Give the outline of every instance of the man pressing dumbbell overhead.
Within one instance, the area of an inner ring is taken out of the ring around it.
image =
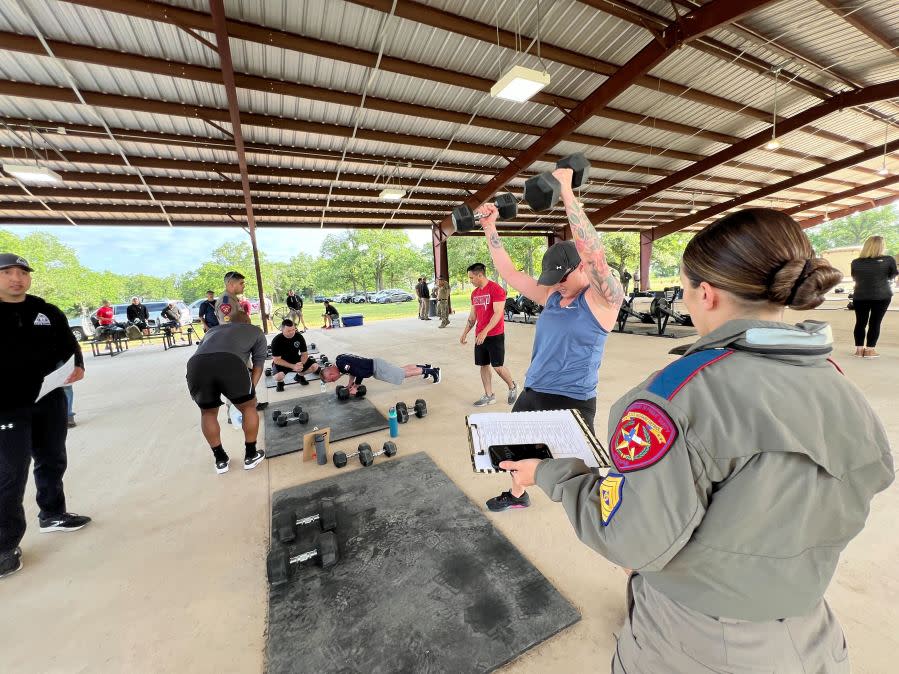
[[[495,225],[498,213],[494,204],[485,204],[476,210],[484,216],[480,219],[495,267],[506,282],[524,296],[545,306],[536,327],[531,363],[526,375],[524,389],[513,408],[512,412],[566,409],[577,409],[592,431],[596,408],[598,373],[608,335],[615,323],[624,292],[614,270],[609,267],[600,236],[589,221],[572,189],[572,169],[562,168],[551,173],[560,185],[560,195],[565,206],[574,240],[556,243],[543,255],[541,276],[536,280],[517,270],[503,246]],[[488,508],[492,511],[529,507],[529,498],[524,488],[518,484],[512,472],[512,488],[487,501]]]
[[[301,374],[318,372],[320,366],[309,356],[306,342],[304,338],[298,331],[293,321],[286,319],[281,323],[281,332],[272,339],[271,346],[271,352],[273,359],[273,376],[277,383],[277,391],[283,391],[285,375],[292,374],[303,385],[309,384]]]
[[[329,383],[335,382],[345,375],[349,377],[348,395],[352,396],[356,395],[364,379],[371,377],[375,379],[396,385],[401,385],[406,378],[420,376],[426,379],[430,376],[435,384],[441,382],[440,367],[433,367],[429,364],[397,366],[379,358],[367,358],[351,354],[339,354],[335,360],[335,364],[320,368],[320,375],[323,381]]]
[[[214,455],[216,472],[220,474],[228,472],[230,460],[221,443],[218,409],[222,403],[222,394],[242,413],[242,427],[245,438],[245,470],[253,469],[264,457],[264,452],[256,449],[259,420],[256,404],[255,388],[262,374],[267,352],[266,338],[259,327],[250,324],[249,315],[239,311],[230,314],[230,324],[217,326],[208,332],[187,364],[187,383],[190,395],[201,411],[201,429]],[[252,357],[252,371],[247,370],[247,360]]]

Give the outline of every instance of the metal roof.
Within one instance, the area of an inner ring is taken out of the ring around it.
[[[262,226],[381,226],[402,216],[405,227],[437,226],[454,206],[504,171],[513,177],[502,182],[518,193],[524,177],[551,168],[558,157],[582,151],[595,163],[583,192],[588,211],[601,228],[664,231],[703,225],[705,209],[731,202],[797,209],[796,218],[813,220],[829,209],[864,208],[895,195],[888,179],[899,171],[899,163],[888,153],[891,176],[878,175],[885,141],[899,140],[899,4],[892,0],[789,0],[749,3],[756,11],[720,22],[666,51],[652,67],[639,70],[633,64],[645,48],[691,11],[712,16],[726,0],[632,0],[628,2],[507,0],[485,3],[468,0],[397,1],[394,15],[390,0],[228,0],[224,3],[251,194]],[[13,0],[0,5],[0,144],[4,162],[14,157],[65,173],[65,186],[27,192],[12,178],[0,172],[0,225],[49,217],[37,199],[78,223],[167,221],[141,185],[141,175],[175,224],[195,222],[245,225],[239,165],[215,33],[207,0],[173,0],[163,3],[128,0]],[[548,70],[553,79],[546,91],[524,104],[491,98],[487,89],[512,62]],[[772,153],[756,143],[727,158],[722,154],[756,134],[770,134],[775,105],[779,125],[843,95],[861,94],[879,84],[878,95],[860,104],[836,107],[781,135],[782,149]],[[576,127],[538,153],[534,144],[570,119],[575,109],[626,72],[629,84],[603,105],[593,106]],[[409,192],[400,209],[376,198],[389,179]],[[559,212],[538,218],[525,207],[521,215],[543,233],[560,225]],[[716,159],[701,170],[693,167],[706,157]],[[79,103],[69,78],[88,105]],[[53,57],[37,38],[48,40]]]

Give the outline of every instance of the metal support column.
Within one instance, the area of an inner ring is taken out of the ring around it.
[[[432,225],[432,249],[434,265],[435,281],[440,278],[444,278],[449,280],[448,255],[448,246],[447,248],[448,235],[437,225]],[[451,299],[449,305],[450,313],[452,310]]]
[[[640,277],[639,290],[649,290],[649,271],[653,245],[652,230],[640,231],[640,252],[639,267]]]

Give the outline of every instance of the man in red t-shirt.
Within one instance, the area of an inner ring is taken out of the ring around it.
[[[103,300],[102,305],[97,311],[96,313],[98,320],[100,326],[108,326],[113,324],[114,315],[114,311],[108,300]]]
[[[474,350],[475,364],[479,366],[485,395],[473,403],[478,408],[496,403],[495,396],[493,392],[491,366],[508,386],[507,403],[511,405],[515,402],[518,394],[517,386],[504,364],[504,307],[506,294],[501,286],[487,278],[485,266],[478,262],[468,267],[468,277],[475,289],[471,294],[471,311],[464,331],[460,339],[460,344],[466,344],[466,338],[470,330],[476,326],[476,342]]]

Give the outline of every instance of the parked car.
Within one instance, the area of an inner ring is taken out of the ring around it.
[[[333,301],[331,297],[326,296],[322,295],[314,295],[313,298],[313,302],[316,303],[321,303],[325,301],[329,301],[329,302]]]
[[[360,292],[355,294],[351,299],[352,302],[356,304],[370,302],[372,297],[375,293],[364,292]]]
[[[94,330],[88,318],[79,316],[73,318],[69,318],[68,321],[70,328],[77,341],[83,341],[93,335]]]
[[[414,299],[413,295],[406,291],[398,290],[387,290],[374,301],[378,303],[393,303],[411,301]]]
[[[204,297],[194,301],[188,306],[191,314],[192,322],[196,323],[200,323],[199,309],[200,305],[204,302],[206,298]]]

